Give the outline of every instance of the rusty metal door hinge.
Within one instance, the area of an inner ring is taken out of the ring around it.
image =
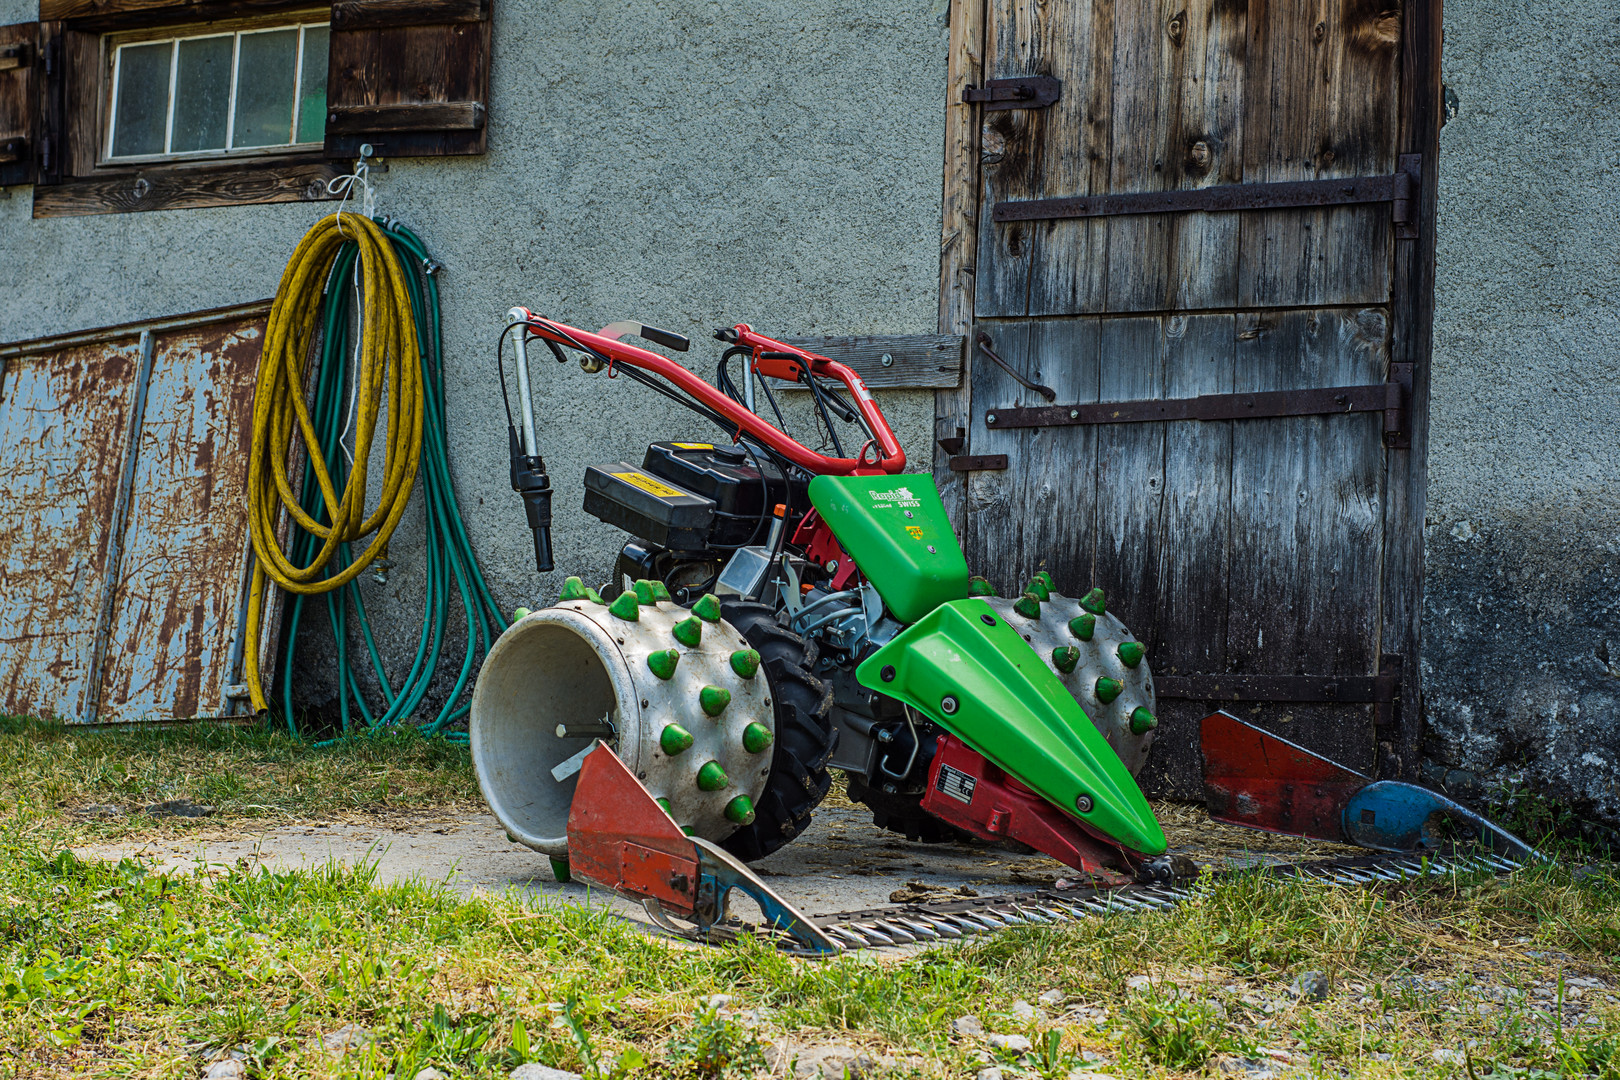
[[[1405,430],[1406,396],[1401,384],[1393,380],[1385,383],[1247,393],[1203,395],[1191,398],[1142,400],[1033,407],[992,408],[984,415],[987,429],[1002,429],[1197,420],[1216,421],[1377,412],[1383,414],[1386,439]],[[1391,369],[1407,368],[1411,365],[1394,364]]]
[[[1061,99],[1061,80],[1051,76],[1030,77],[989,80],[981,87],[964,87],[962,99],[964,103],[980,103],[987,111],[1046,108]]]

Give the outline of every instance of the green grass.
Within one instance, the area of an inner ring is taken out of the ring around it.
[[[1620,1077],[1620,993],[1581,985],[1588,976],[1620,988],[1620,880],[1613,868],[1580,876],[1554,864],[1506,878],[1462,877],[1361,889],[1241,879],[1210,888],[1175,911],[1005,932],[907,956],[866,952],[823,962],[790,958],[752,942],[702,949],[649,936],[596,908],[539,906],[520,897],[459,896],[436,884],[378,882],[371,868],[334,866],[294,873],[241,865],[168,876],[134,862],[87,861],[67,851],[87,827],[64,810],[95,802],[206,798],[228,816],[418,808],[473,797],[463,750],[408,739],[316,751],[253,732],[63,733],[16,725],[0,733],[0,1079],[73,1075],[197,1078],[209,1052],[239,1047],[254,1077],[409,1077],[428,1064],[453,1077],[502,1077],[528,1059],[591,1076],[754,1076],[771,1041],[807,1048],[836,1043],[864,1051],[892,1076],[965,1077],[996,1061],[1012,1075],[1062,1080],[1079,1065],[1133,1078],[1212,1075],[1242,1059],[1300,1077]],[[1025,1034],[1034,1048],[1023,1056],[951,1034],[951,1019],[971,1012],[992,1032]],[[1324,1001],[1298,1001],[1285,988],[1300,972],[1327,973],[1333,990]],[[321,1042],[348,1024],[365,1029],[364,1045],[336,1057]],[[1013,1006],[1056,989],[1067,999],[1041,1017],[1019,1017]],[[733,996],[724,1013],[699,1005],[714,992]],[[345,789],[386,775],[388,792]]]
[[[111,839],[132,832],[149,832],[160,826],[142,813],[143,807],[182,798],[215,807],[216,816],[204,819],[166,819],[162,826],[171,830],[232,819],[307,820],[346,815],[474,808],[481,805],[467,747],[417,736],[411,728],[354,738],[323,750],[264,728],[204,725],[132,730],[88,730],[40,721],[0,717],[0,804],[60,815],[82,836]],[[81,817],[73,813],[89,807],[117,807],[121,817]]]

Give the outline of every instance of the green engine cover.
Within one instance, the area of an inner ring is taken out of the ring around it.
[[[914,623],[945,602],[968,597],[969,572],[964,555],[952,529],[933,478],[923,473],[883,476],[816,476],[809,485],[810,501],[848,553],[877,590],[890,612],[903,624]]]
[[[861,685],[910,704],[1058,808],[1134,851],[1154,856],[1166,850],[1166,837],[1135,780],[1069,691],[1031,646],[981,598],[945,603],[860,663],[855,675]],[[1090,809],[1080,813],[1077,804],[1083,796],[1090,799]]]

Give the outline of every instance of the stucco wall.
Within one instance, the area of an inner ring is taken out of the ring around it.
[[[1441,135],[1438,270],[1431,420],[1424,653],[1431,776],[1468,795],[1514,782],[1620,825],[1620,392],[1620,9],[1597,1],[1554,6],[1515,0],[1503,4],[1448,3],[1443,74],[1460,107]]]
[[[507,308],[517,303],[585,328],[634,317],[693,337],[686,362],[709,377],[719,350],[708,331],[731,320],[786,334],[927,333],[936,329],[946,0],[725,4],[695,0],[527,4],[497,0],[493,44],[489,153],[481,158],[397,160],[378,178],[379,208],[417,229],[441,262],[452,461],[473,541],[503,607],[552,599],[565,571],[604,581],[623,535],[582,514],[580,480],[586,463],[616,456],[638,461],[649,440],[709,436],[703,422],[631,384],[537,364],[543,451],[556,487],[558,574],[537,577],[520,504],[507,485],[506,438],[494,370],[494,342]],[[0,288],[0,340],[14,340],[269,297],[299,236],[334,204],[291,204],[33,220],[29,188],[0,201],[0,268],[23,288]],[[421,529],[419,507],[402,525],[390,554],[398,565],[387,586],[366,585],[372,616],[390,658],[409,664],[419,626]],[[931,464],[932,393],[889,392],[880,400],[918,468]],[[33,19],[37,5],[2,0],[0,22]]]

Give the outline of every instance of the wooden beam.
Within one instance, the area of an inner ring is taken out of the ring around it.
[[[339,197],[328,193],[326,183],[347,170],[326,161],[291,163],[239,163],[223,167],[199,168],[161,167],[109,176],[70,179],[58,184],[34,188],[33,217],[77,216],[192,207],[243,205],[260,203],[327,200]]]
[[[953,389],[961,383],[964,339],[955,335],[936,335],[798,338],[783,338],[785,343],[810,350],[853,368],[870,389]],[[803,385],[773,380],[773,389],[803,389]]]
[[[332,28],[338,30],[445,24],[482,21],[490,16],[490,0],[337,0],[332,5]]]
[[[407,102],[383,105],[333,106],[328,108],[326,130],[328,134],[341,134],[431,131],[473,131],[483,127],[486,110],[481,102]]]
[[[979,191],[979,108],[963,100],[965,88],[983,83],[987,28],[988,0],[953,0],[949,7],[950,27],[945,94],[945,125],[941,244],[939,332],[966,338],[972,332]],[[950,457],[961,452],[960,437],[969,429],[971,349],[961,364],[961,379],[950,388],[936,390],[933,471],[948,514],[959,535],[965,538],[968,474],[951,470]],[[948,447],[939,446],[939,440],[959,440]]]

